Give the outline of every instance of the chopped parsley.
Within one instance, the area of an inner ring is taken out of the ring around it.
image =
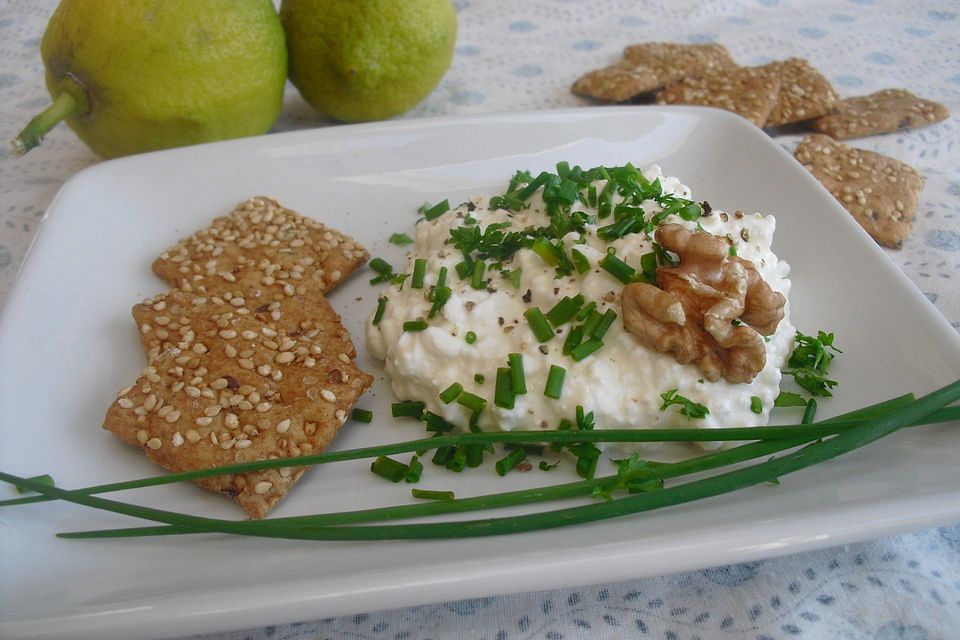
[[[408,235],[404,233],[393,233],[389,238],[389,242],[396,245],[406,245],[413,244],[413,239]]]
[[[828,378],[828,369],[836,354],[842,352],[833,346],[834,334],[818,331],[816,338],[808,336],[798,331],[795,337],[796,345],[783,372],[788,375],[792,375],[798,385],[814,396],[827,397],[832,397],[831,389],[836,386],[837,382]]]
[[[703,419],[709,412],[708,408],[702,404],[696,403],[689,399],[677,393],[678,390],[675,388],[660,394],[664,401],[659,409],[663,411],[672,405],[676,405],[680,407],[680,413],[685,416],[692,419]]]

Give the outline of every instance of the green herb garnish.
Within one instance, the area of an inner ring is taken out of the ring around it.
[[[676,405],[680,406],[680,413],[685,416],[692,419],[700,419],[705,417],[709,412],[708,408],[702,404],[696,403],[685,397],[677,393],[678,389],[672,389],[660,394],[664,401],[659,409],[662,411],[666,410],[669,406]]]
[[[414,240],[404,233],[393,233],[389,238],[389,242],[396,245],[406,245],[413,244]]]

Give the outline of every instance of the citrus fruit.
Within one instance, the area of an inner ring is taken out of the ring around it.
[[[271,127],[279,115],[286,76],[286,51],[282,27],[271,0],[158,0],[151,2],[131,2],[127,0],[63,0],[50,20],[41,43],[41,54],[46,70],[46,83],[54,104],[34,119],[13,143],[21,153],[36,145],[47,131],[63,119],[92,150],[105,158],[177,146],[264,133]]]
[[[457,28],[455,12],[449,0],[282,0],[280,15],[287,37],[290,79],[307,102],[323,114],[341,121],[350,122],[385,119],[408,110],[425,98],[439,83],[452,60]]]

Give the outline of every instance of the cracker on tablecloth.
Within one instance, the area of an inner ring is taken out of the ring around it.
[[[698,44],[686,45],[670,43],[652,42],[628,46],[624,53],[625,59],[600,69],[589,71],[574,82],[570,90],[577,95],[595,98],[611,102],[624,102],[642,94],[654,91],[689,75],[735,65],[727,50],[720,44]]]
[[[827,79],[804,58],[789,58],[785,60],[772,62],[762,67],[780,75],[781,87],[778,101],[767,120],[766,126],[775,126],[808,120],[831,112],[839,99],[837,94]]]
[[[944,105],[921,98],[904,89],[886,89],[869,95],[850,98],[840,101],[836,107],[836,112],[814,120],[810,125],[814,130],[840,140],[862,137],[932,124],[949,118],[949,112]]]
[[[915,215],[919,195],[925,181],[920,173],[900,161],[869,151],[854,148],[821,134],[809,134],[798,146],[795,156],[840,202],[861,225],[879,244],[893,248],[899,248],[910,231]]]
[[[108,409],[103,427],[130,444],[140,446],[153,461],[174,472],[280,457],[296,457],[320,452],[329,444],[372,379],[352,363],[355,353],[350,337],[326,299],[318,293],[288,297],[255,309],[234,305],[220,298],[176,290],[154,297],[135,307],[134,314],[146,345],[154,339],[161,348],[151,353],[150,363],[133,385],[121,391]],[[201,479],[197,484],[233,497],[252,517],[263,518],[287,493],[306,468],[292,467]]]
[[[260,196],[242,202],[231,214],[215,219],[210,227],[197,232],[166,251],[152,263],[154,272],[172,286],[203,294],[230,289],[254,296],[265,287],[288,290],[309,283],[323,293],[333,288],[365,262],[369,255],[363,247],[347,236],[313,219],[285,208],[273,199]]]
[[[765,124],[770,114],[777,103],[780,90],[781,82],[778,74],[762,67],[739,67],[731,69],[721,69],[696,77],[687,77],[674,84],[667,87],[657,94],[657,104],[685,104],[716,107],[736,113],[761,127]]]

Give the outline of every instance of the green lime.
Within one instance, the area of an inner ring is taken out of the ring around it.
[[[13,143],[21,153],[38,144],[45,133],[63,119],[91,149],[101,156],[110,157],[267,132],[279,116],[286,76],[286,51],[282,27],[271,0],[162,0],[147,2],[123,0],[63,0],[49,21],[41,46],[47,87],[54,100],[53,105],[34,119]]]
[[[290,79],[307,102],[322,113],[340,121],[351,122],[384,119],[407,111],[425,98],[438,84],[451,63],[457,30],[456,16],[450,0],[282,0],[280,15],[287,37]]]

